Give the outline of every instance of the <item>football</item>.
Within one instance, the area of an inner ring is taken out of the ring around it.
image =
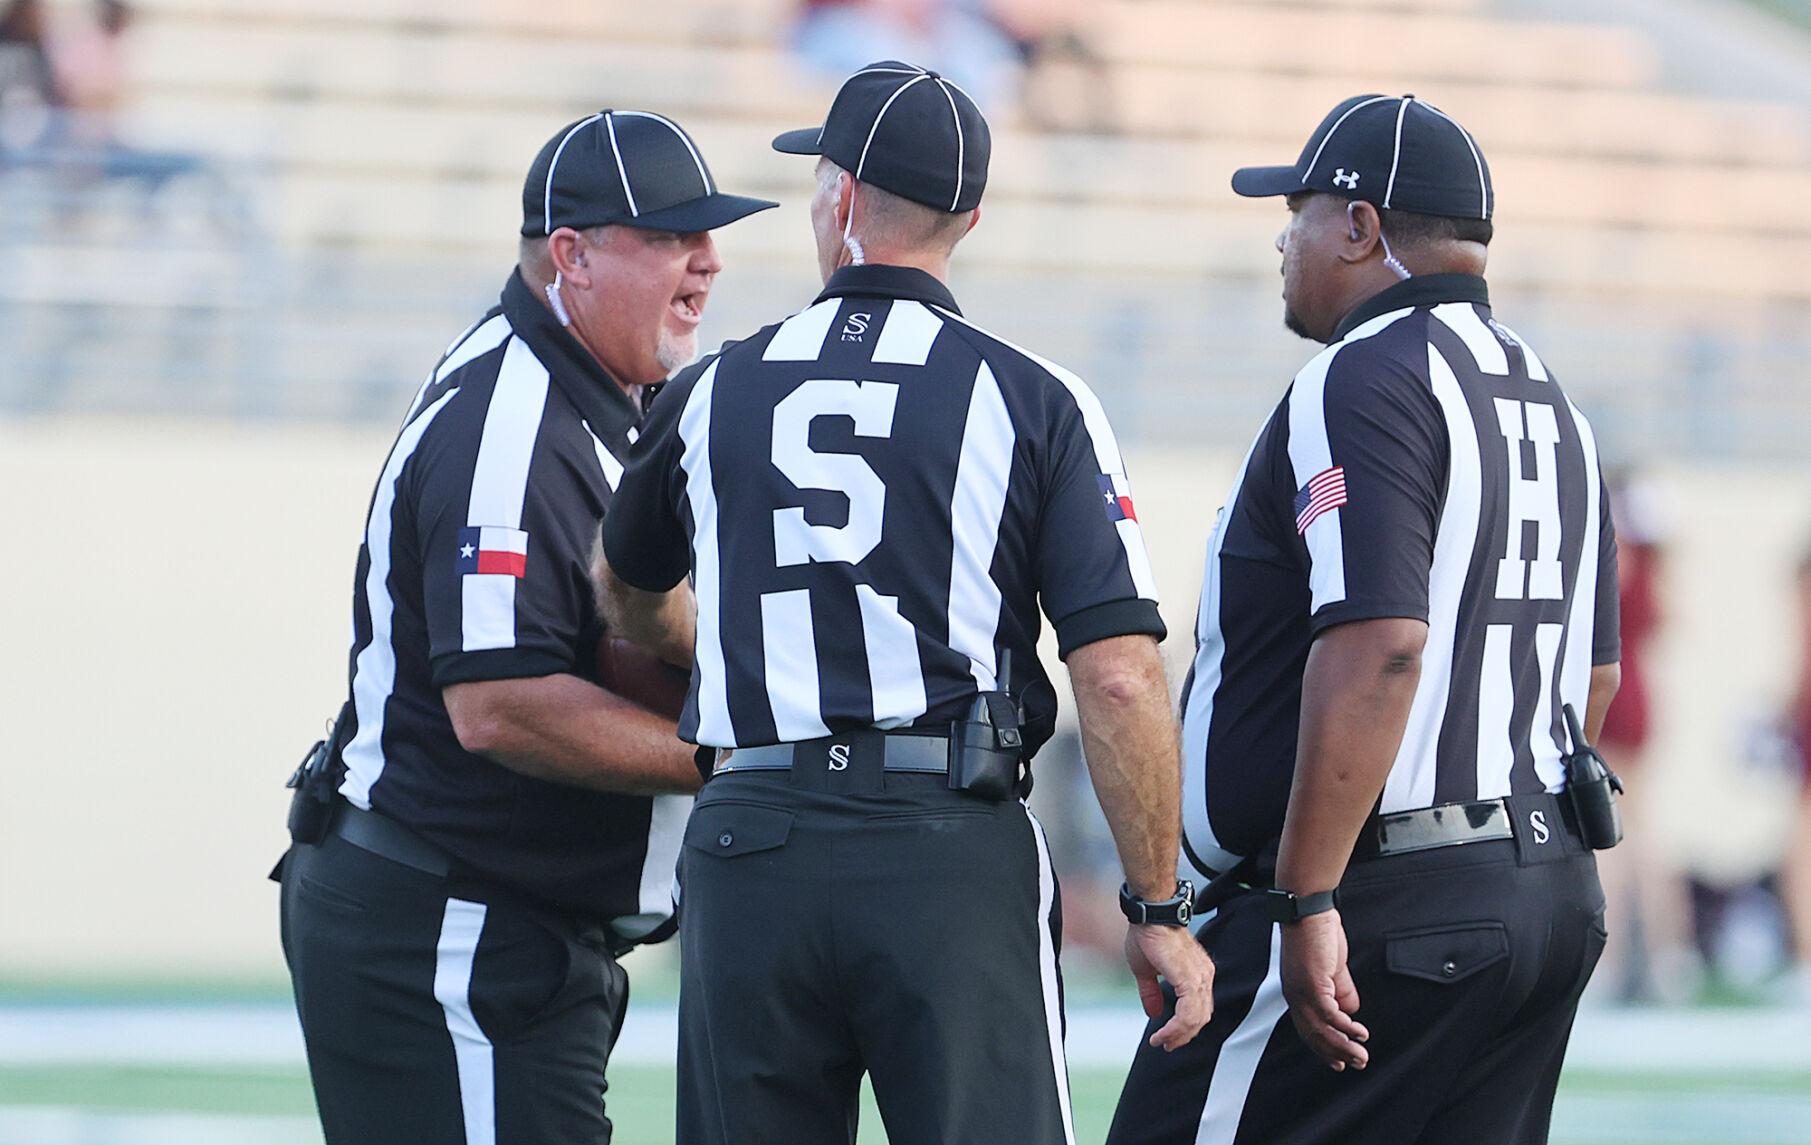
[[[676,722],[682,711],[689,689],[690,677],[688,672],[664,661],[626,639],[607,634],[600,639],[597,647],[593,680],[601,687]]]

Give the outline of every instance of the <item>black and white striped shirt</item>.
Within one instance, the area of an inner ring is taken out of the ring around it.
[[[506,285],[500,304],[456,341],[422,387],[384,468],[372,499],[355,585],[351,685],[356,727],[343,753],[348,772],[339,790],[349,801],[399,820],[453,854],[476,873],[561,908],[613,924],[624,937],[640,938],[666,925],[672,913],[672,874],[690,798],[602,794],[524,776],[460,747],[440,691],[461,682],[545,676],[565,672],[589,676],[600,629],[588,574],[591,546],[641,415],[634,402],[548,313],[517,274]]]
[[[699,611],[694,676],[680,735],[719,748],[791,742],[859,728],[946,727],[978,691],[996,688],[999,649],[1013,650],[1013,692],[1026,704],[1026,743],[1035,750],[1052,731],[1057,700],[1035,654],[1042,605],[1063,652],[1114,635],[1163,632],[1152,578],[1117,444],[1096,396],[1073,374],[981,330],[962,317],[946,287],[923,271],[882,265],[839,269],[814,305],[709,359],[671,384],[657,405],[605,526],[605,549],[616,574],[635,587],[663,592],[692,572]]]
[[[1413,278],[1381,292],[1345,320],[1336,341],[1303,368],[1249,452],[1212,536],[1197,625],[1197,654],[1183,695],[1185,872],[1196,878],[1273,845],[1281,833],[1295,761],[1302,679],[1309,646],[1319,632],[1339,623],[1376,618],[1425,619],[1429,632],[1407,730],[1381,796],[1382,813],[1563,787],[1563,703],[1585,711],[1591,667],[1619,658],[1614,540],[1590,423],[1565,396],[1532,349],[1492,317],[1483,279],[1447,274]]]

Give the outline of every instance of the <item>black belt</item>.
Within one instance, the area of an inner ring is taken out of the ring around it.
[[[1373,816],[1361,831],[1353,849],[1352,862],[1365,860],[1494,840],[1506,840],[1515,838],[1515,821],[1507,798],[1461,802]],[[1519,797],[1535,804],[1550,802],[1559,813],[1555,828],[1577,833],[1569,800],[1550,796]]]
[[[1482,842],[1516,839],[1519,816],[1532,811],[1552,812],[1554,819],[1549,829],[1568,833],[1585,852],[1571,800],[1563,794],[1542,793],[1480,801],[1458,802],[1373,816],[1362,826],[1349,862],[1359,863],[1380,858]],[[1253,854],[1220,872],[1196,865],[1209,879],[1196,896],[1195,910],[1199,915],[1221,906],[1237,895],[1271,887],[1275,857]]]
[[[821,737],[793,743],[734,749],[727,759],[716,766],[715,773],[790,770],[796,761],[807,761],[815,769],[839,763],[848,764],[849,741],[847,737]],[[885,771],[948,774],[950,742],[947,736],[898,734],[884,736],[882,743],[883,765]],[[840,757],[832,753],[838,748],[843,749]]]
[[[405,826],[378,813],[342,801],[328,830],[351,844],[381,857],[443,879],[453,871],[455,861],[451,855]]]

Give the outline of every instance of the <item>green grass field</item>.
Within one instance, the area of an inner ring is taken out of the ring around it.
[[[207,1015],[239,1005],[255,1026],[259,1013],[283,1015],[288,1007],[287,983],[120,983],[108,985],[0,981],[0,1020],[10,1004],[14,1026],[10,1054],[0,1057],[0,1145],[321,1145],[305,1068],[268,1055],[247,1059],[281,1064],[244,1066],[78,1064],[65,1048],[58,1064],[35,1065],[20,1032],[36,1028],[49,1046],[65,1012],[76,1020],[112,1007],[167,1006],[163,1019]],[[1811,1022],[1788,1012],[1725,1006],[1661,1012],[1595,1011],[1574,1035],[1575,1050],[1597,1030],[1595,1053],[1580,1053],[1563,1077],[1551,1145],[1811,1145],[1811,1054],[1803,1049]],[[608,1109],[617,1127],[615,1145],[671,1145],[674,1071],[645,1055],[611,1067]],[[1101,1066],[1099,1056],[1071,1068],[1076,1145],[1101,1145],[1112,1115],[1125,1068]],[[1072,1016],[1123,1002],[1130,990],[1118,967],[1091,970],[1084,962],[1068,977]],[[642,956],[636,967],[639,1005],[649,1007],[645,1025],[676,997],[676,976],[667,962]],[[104,1033],[89,1060],[148,1061],[143,1043]],[[859,1145],[882,1145],[887,1138],[872,1099],[864,1101]],[[224,1033],[218,1060],[229,1060],[231,1037]],[[1603,1030],[1621,1031],[1605,1043]]]
[[[12,1145],[79,1139],[72,1130],[59,1137],[23,1114],[46,1110],[75,1111],[107,1130],[86,1132],[80,1139],[132,1145],[136,1116],[143,1123],[142,1140],[173,1140],[160,1114],[215,1115],[222,1124],[217,1138],[247,1145],[291,1145],[320,1139],[311,1126],[312,1099],[305,1073],[298,1069],[179,1069],[103,1067],[0,1067],[0,1139]],[[1645,1074],[1570,1074],[1563,1083],[1552,1140],[1558,1145],[1799,1145],[1811,1141],[1811,1076],[1796,1074]],[[609,1106],[617,1127],[615,1145],[670,1145],[673,1072],[663,1067],[627,1066],[613,1069]],[[1104,1138],[1123,1071],[1076,1070],[1072,1079],[1078,1145],[1095,1145]],[[862,1116],[861,1145],[882,1145],[886,1136],[870,1100]],[[191,1119],[183,1124],[204,1126],[208,1121]]]

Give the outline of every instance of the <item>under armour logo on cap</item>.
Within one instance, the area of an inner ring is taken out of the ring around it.
[[[779,204],[775,202],[721,193],[694,142],[675,122],[652,112],[605,110],[565,126],[544,145],[531,167],[523,188],[523,237],[546,236],[562,226],[577,229],[612,224],[679,232],[706,231]]]
[[[783,133],[772,144],[781,152],[824,156],[860,180],[923,205],[951,213],[971,210],[979,204],[985,185],[991,146],[989,127],[971,98],[960,87],[936,73],[909,63],[887,60],[868,65],[844,81],[822,126]]]
[[[1380,208],[1451,217],[1490,219],[1494,203],[1488,167],[1475,141],[1463,127],[1437,108],[1413,96],[1360,95],[1344,100],[1323,119],[1293,166],[1240,168],[1232,177],[1232,187],[1239,195],[1258,197],[1319,190],[1369,202]],[[1367,172],[1361,187],[1359,171]]]

